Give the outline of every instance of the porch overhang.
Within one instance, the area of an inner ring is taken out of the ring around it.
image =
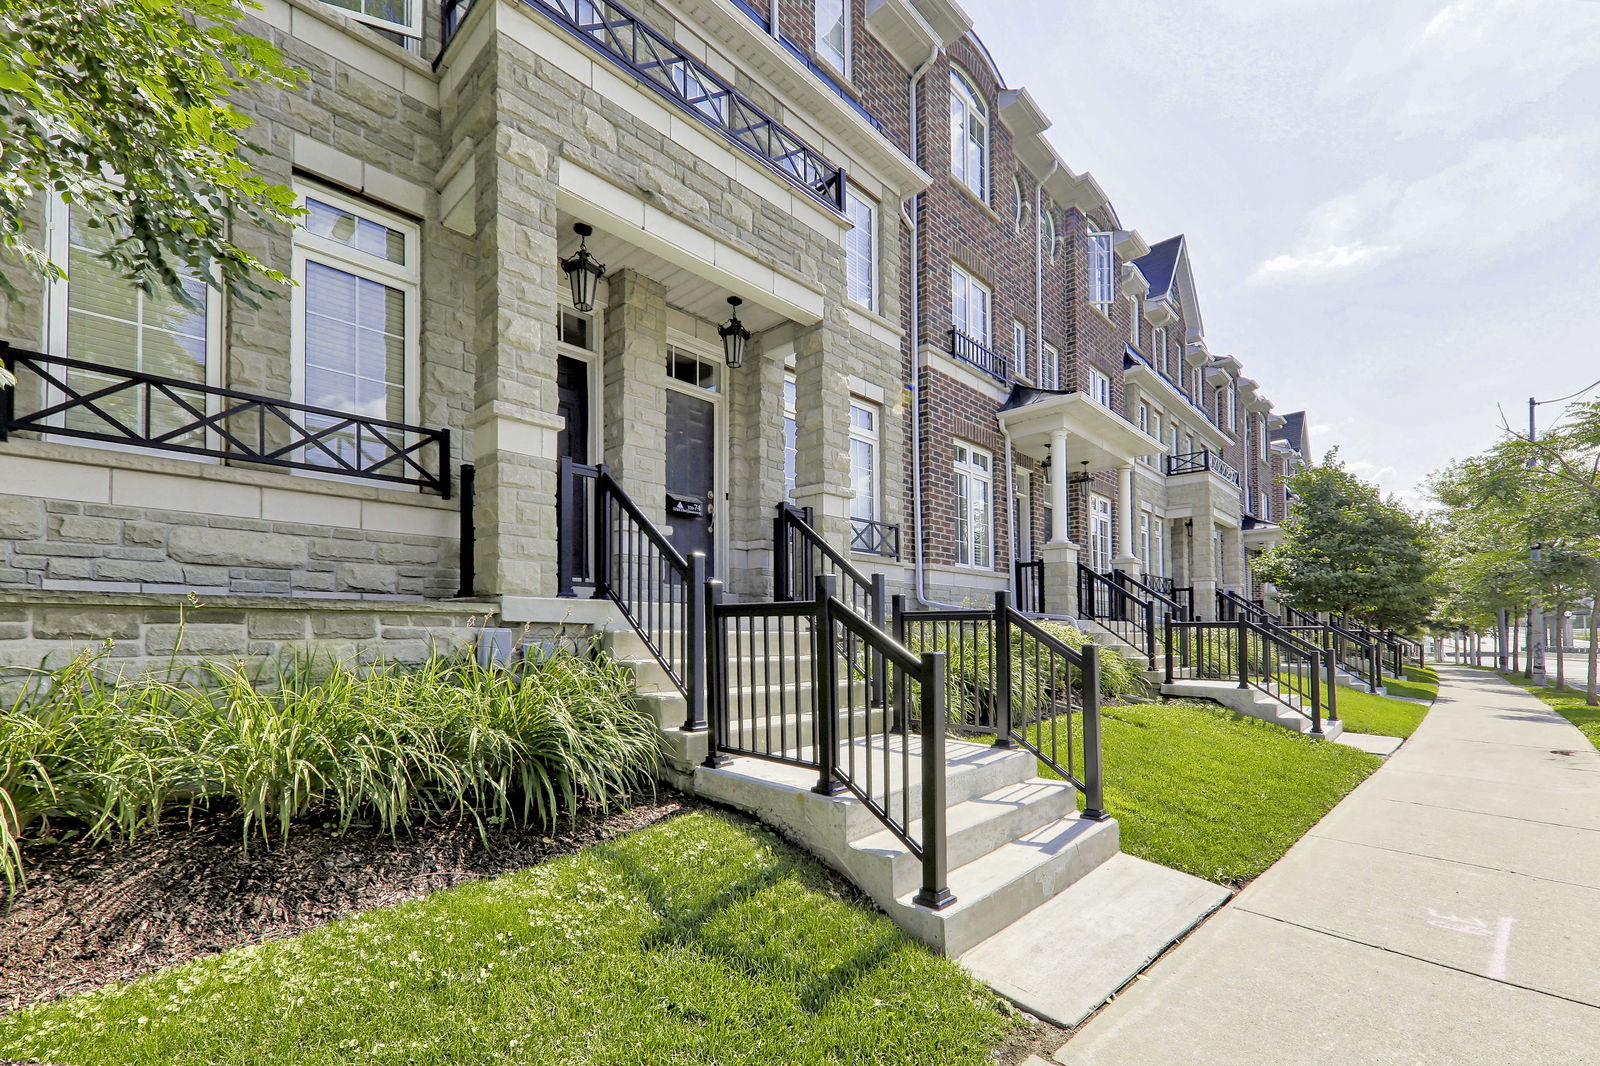
[[[1113,470],[1132,464],[1139,456],[1166,454],[1167,446],[1082,392],[1038,389],[1017,384],[996,417],[1017,450],[1040,461],[1051,457],[1051,444],[1057,433],[1065,433],[1073,474],[1082,469],[1089,473]]]
[[[1242,537],[1245,547],[1253,549],[1266,549],[1274,547],[1281,543],[1283,538],[1283,527],[1275,523],[1266,523],[1251,519],[1247,519],[1242,532]]]

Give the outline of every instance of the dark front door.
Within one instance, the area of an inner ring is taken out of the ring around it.
[[[671,541],[685,557],[698,550],[706,555],[708,571],[712,571],[716,456],[714,403],[696,396],[670,389],[667,393],[666,522],[672,527]]]
[[[578,463],[589,464],[590,420],[590,397],[588,367],[583,361],[565,356],[558,356],[558,415],[564,419],[564,425],[558,432],[558,456],[569,458]]]

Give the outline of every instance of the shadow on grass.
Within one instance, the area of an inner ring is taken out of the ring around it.
[[[743,945],[711,926],[718,918],[767,891],[788,883],[793,891],[809,891],[828,898],[838,896],[838,888],[818,869],[808,864],[780,858],[751,875],[732,882],[701,903],[685,904],[674,881],[638,861],[622,842],[593,849],[638,890],[653,913],[661,920],[658,927],[641,938],[640,947],[651,952],[674,947],[686,948],[727,963],[738,972],[779,981],[795,976],[796,968],[785,949],[770,953],[743,950]],[[816,1015],[908,945],[900,930],[885,923],[877,926],[870,938],[855,938],[856,949],[844,961],[825,970],[814,970],[800,985],[796,999],[803,1010]]]

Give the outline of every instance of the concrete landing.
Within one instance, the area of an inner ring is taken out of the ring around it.
[[[958,958],[972,974],[1027,1012],[1062,1027],[1076,1027],[1172,944],[1229,899],[1230,892],[1221,886],[1124,854],[1116,855],[1061,894]]]
[[[1403,738],[1345,732],[1334,738],[1335,742],[1360,749],[1369,753],[1384,757],[1388,757],[1398,750],[1404,742]]]

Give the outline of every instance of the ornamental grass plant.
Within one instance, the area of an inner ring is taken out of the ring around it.
[[[296,821],[316,809],[343,830],[359,819],[391,833],[448,818],[470,818],[483,829],[506,822],[546,824],[583,801],[604,806],[648,782],[659,756],[659,732],[652,717],[635,706],[631,676],[601,656],[559,654],[497,670],[468,660],[436,657],[417,665],[336,663],[317,671],[304,659],[267,678],[238,662],[210,661],[160,674],[126,676],[112,670],[108,647],[82,653],[61,668],[30,672],[0,711],[0,873],[12,890],[22,881],[24,847],[71,835],[92,842],[125,840],[156,829],[165,815],[188,808],[236,813],[244,845],[287,836]]]

